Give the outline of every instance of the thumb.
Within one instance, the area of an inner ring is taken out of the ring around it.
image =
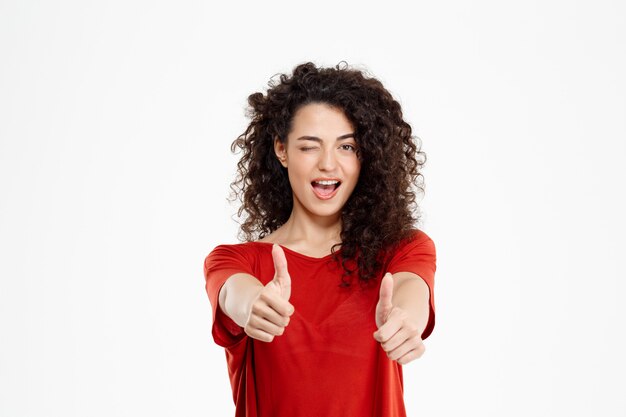
[[[289,300],[291,291],[291,281],[289,273],[287,267],[287,261],[285,257],[283,249],[277,244],[274,244],[272,248],[272,257],[273,259],[275,272],[274,281],[276,281],[281,290],[281,295],[287,300]]]
[[[393,306],[392,304],[393,288],[393,279],[391,273],[386,273],[381,282],[380,290],[379,299],[376,310],[376,316],[378,327],[384,323]]]
[[[382,280],[380,290],[379,303],[380,301],[380,307],[384,309],[391,309],[392,305],[393,289],[393,281],[391,273],[386,273]]]

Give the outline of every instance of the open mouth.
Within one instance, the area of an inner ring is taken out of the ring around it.
[[[336,191],[340,186],[341,182],[337,180],[317,180],[311,182],[314,191],[317,196],[322,199],[326,199],[330,198],[335,195]]]

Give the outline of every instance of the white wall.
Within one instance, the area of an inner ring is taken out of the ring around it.
[[[317,2],[298,5],[292,2],[233,2],[210,7],[209,2],[115,1],[12,1],[0,2],[0,416],[226,416],[234,414],[224,354],[210,337],[210,308],[201,271],[204,258],[215,244],[236,242],[235,209],[225,201],[237,162],[228,145],[246,126],[244,111],[248,94],[264,89],[269,78],[307,60],[330,66],[342,60],[367,68],[398,97],[428,156],[423,229],[434,239],[439,254],[436,282],[437,324],[423,358],[404,367],[408,416],[622,416],[626,414],[624,340],[625,219],[626,93],[626,6],[618,1],[438,2]]]

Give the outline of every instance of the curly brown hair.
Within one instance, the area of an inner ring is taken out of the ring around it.
[[[237,199],[242,203],[237,213],[241,217],[244,211],[248,214],[240,227],[239,240],[248,241],[260,239],[277,229],[289,219],[293,205],[292,193],[286,169],[278,161],[274,152],[273,142],[275,137],[285,144],[296,111],[308,103],[323,103],[342,110],[355,129],[355,139],[358,145],[361,170],[358,182],[341,212],[342,228],[340,236],[342,243],[332,246],[333,260],[340,261],[343,271],[342,286],[349,285],[354,272],[358,270],[360,283],[367,283],[380,274],[385,257],[397,244],[411,236],[416,222],[420,219],[419,208],[416,203],[416,191],[423,192],[423,177],[420,170],[426,161],[426,155],[421,150],[421,140],[413,136],[411,127],[403,118],[401,107],[379,80],[349,66],[343,61],[334,67],[324,68],[309,62],[296,66],[291,75],[281,73],[278,80],[270,80],[266,94],[257,91],[248,97],[249,108],[247,114],[251,121],[246,130],[231,145],[231,151],[243,150],[243,154],[237,165],[238,175],[231,185],[231,201]]]

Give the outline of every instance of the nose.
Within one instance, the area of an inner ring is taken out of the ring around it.
[[[322,171],[333,171],[336,167],[336,157],[333,150],[331,146],[330,149],[326,149],[325,151],[321,153],[318,163],[318,168]]]

